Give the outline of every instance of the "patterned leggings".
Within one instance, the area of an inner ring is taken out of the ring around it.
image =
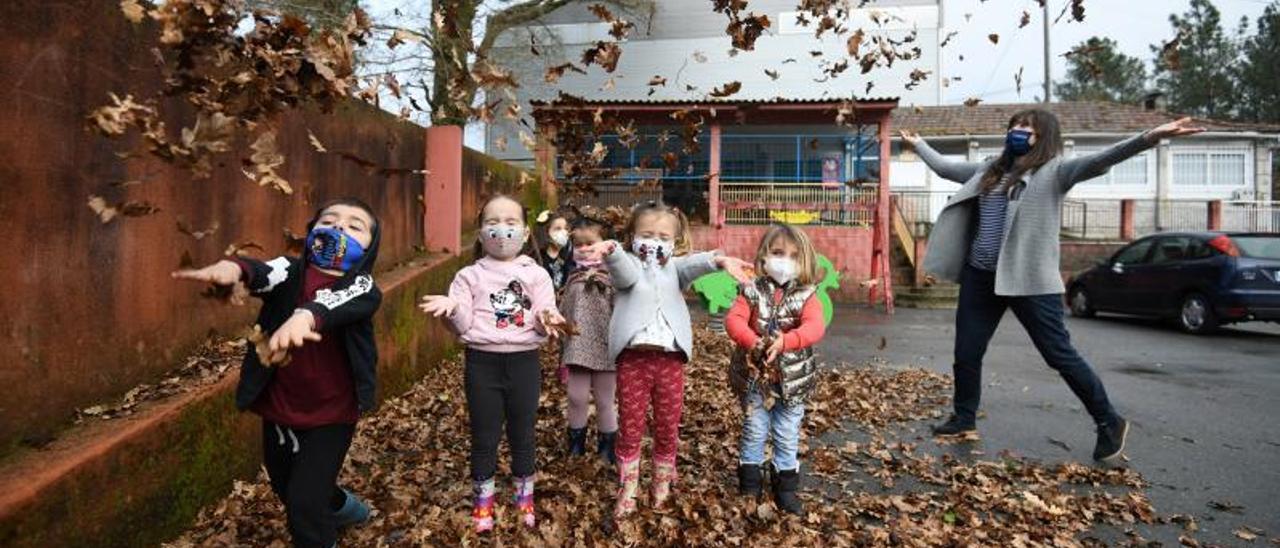
[[[656,463],[674,464],[676,460],[680,421],[683,407],[684,365],[684,353],[628,349],[618,356],[617,368],[620,411],[620,431],[615,452],[620,461],[632,461],[639,458],[641,440],[646,429],[646,415],[651,403],[654,411],[653,444],[653,458]]]

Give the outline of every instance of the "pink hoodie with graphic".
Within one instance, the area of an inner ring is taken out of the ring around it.
[[[552,281],[547,271],[528,256],[521,255],[509,261],[499,261],[486,256],[458,272],[449,288],[449,297],[457,303],[457,307],[449,319],[455,331],[467,347],[483,351],[508,353],[538,349],[547,336],[539,318],[543,310],[557,310]]]

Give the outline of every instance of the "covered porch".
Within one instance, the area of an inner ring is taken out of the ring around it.
[[[830,259],[841,274],[840,298],[893,307],[890,255],[889,135],[891,111],[898,105],[895,98],[851,100],[796,100],[779,98],[765,101],[640,101],[552,102],[535,104],[535,119],[569,110],[594,116],[611,115],[627,121],[634,132],[595,136],[606,150],[599,167],[600,177],[590,179],[589,191],[562,194],[561,203],[629,206],[639,201],[661,198],[683,210],[692,221],[695,248],[719,248],[743,258],[752,258],[759,238],[770,223],[803,224],[821,253]],[[538,172],[548,187],[563,176],[555,131],[539,123]],[[691,117],[697,119],[696,131],[689,129]]]

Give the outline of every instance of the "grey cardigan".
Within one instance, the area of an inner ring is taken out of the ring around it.
[[[1125,140],[1095,154],[1069,159],[1055,157],[1035,171],[1024,175],[1009,188],[1010,198],[1001,249],[996,268],[995,293],[1002,296],[1022,296],[1064,293],[1060,271],[1060,241],[1061,207],[1065,195],[1078,182],[1102,175],[1112,166],[1151,147],[1143,133]],[[923,266],[925,270],[948,280],[958,282],[972,243],[982,176],[995,159],[978,162],[960,162],[946,159],[922,140],[915,148],[928,167],[942,177],[963,185],[942,210],[930,234]]]
[[[683,298],[683,291],[698,277],[717,270],[714,260],[719,252],[705,252],[675,257],[659,268],[645,269],[637,257],[623,250],[619,244],[605,261],[611,275],[615,291],[613,313],[610,320],[608,342],[609,361],[616,363],[617,357],[654,316],[659,307],[674,333],[677,347],[691,360],[693,354],[691,321],[688,307]]]

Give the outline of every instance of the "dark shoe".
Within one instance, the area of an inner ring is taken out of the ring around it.
[[[584,426],[584,428],[569,428],[567,431],[568,450],[570,455],[580,456],[585,454],[585,441],[587,430]]]
[[[739,494],[758,498],[762,495],[763,489],[763,474],[761,466],[757,464],[740,464],[738,469],[739,489]]]
[[[977,434],[976,426],[973,422],[960,419],[953,413],[944,424],[932,426],[932,432],[934,436],[945,437],[959,437],[975,435]]]
[[[605,462],[611,465],[616,465],[615,444],[616,446],[617,431],[608,433],[598,433],[597,452]]]
[[[802,503],[797,495],[800,479],[798,470],[775,470],[772,474],[772,484],[774,500],[778,507],[785,512],[802,517],[804,512]]]
[[[1097,440],[1093,455],[1094,460],[1105,461],[1117,457],[1123,452],[1130,422],[1120,417],[1115,423],[1107,425],[1099,425],[1097,429]]]
[[[346,499],[340,509],[333,514],[339,528],[350,526],[365,522],[370,517],[370,509],[366,504],[353,494],[345,489],[342,489],[346,495]]]

